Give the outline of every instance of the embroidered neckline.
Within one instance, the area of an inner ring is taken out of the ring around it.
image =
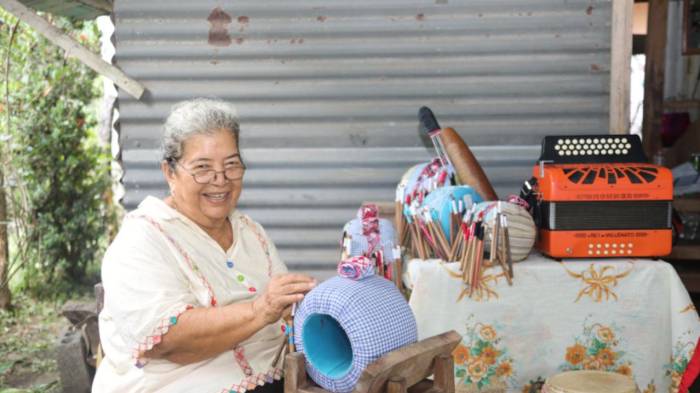
[[[196,263],[174,238],[167,233],[162,226],[162,225],[152,218],[145,215],[134,215],[133,218],[143,218],[161,232],[166,238],[184,258],[191,270],[196,274],[207,290],[210,300],[211,306],[217,306],[217,301],[213,289],[208,281],[201,271]]]
[[[256,225],[254,225],[248,217],[244,215],[239,215],[239,219],[249,227],[250,227],[253,232],[256,236],[259,242],[263,248],[264,253],[265,253],[268,264],[268,277],[271,277],[272,273],[272,260],[269,248],[269,245],[264,236],[263,237]]]

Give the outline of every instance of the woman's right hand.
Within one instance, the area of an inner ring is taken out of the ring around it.
[[[312,277],[296,273],[272,276],[264,293],[257,297],[252,303],[253,313],[263,319],[266,324],[274,323],[281,319],[285,310],[289,308],[292,304],[302,300],[305,294],[315,287],[317,281]]]

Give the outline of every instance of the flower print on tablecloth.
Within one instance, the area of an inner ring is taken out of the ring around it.
[[[696,344],[690,340],[690,332],[687,332],[680,336],[673,348],[672,356],[669,362],[664,367],[666,371],[666,376],[670,377],[671,381],[671,385],[669,387],[669,392],[674,393],[678,391],[681,380],[690,360],[693,356]]]
[[[589,296],[594,302],[600,303],[604,300],[607,301],[613,299],[618,301],[618,297],[612,288],[617,286],[620,280],[628,275],[633,269],[632,267],[621,273],[615,274],[615,267],[611,265],[603,265],[599,263],[591,263],[588,269],[584,269],[580,274],[572,271],[567,268],[564,262],[559,263],[571,277],[582,281],[585,286],[579,292],[577,297],[574,302],[577,302],[585,295]]]
[[[475,287],[464,283],[463,288],[456,301],[458,302],[467,297],[477,302],[487,302],[492,299],[497,300],[499,296],[495,289],[498,285],[501,278],[503,283],[507,282],[506,273],[501,267],[495,267],[485,262],[483,269],[480,273],[480,277]],[[462,271],[454,271],[449,268],[443,263],[439,264],[442,266],[449,276],[463,281]],[[500,273],[496,271],[500,269]]]
[[[624,358],[626,353],[621,350],[619,331],[614,325],[605,325],[598,323],[587,325],[584,320],[584,327],[582,336],[575,337],[573,345],[566,348],[565,359],[565,363],[559,367],[561,371],[578,370],[596,370],[614,372],[633,377],[632,363]]]
[[[692,303],[690,303],[684,308],[680,311],[681,314],[686,313],[692,311],[690,310],[697,312],[697,310],[694,304]]]
[[[513,360],[508,354],[507,349],[502,346],[502,340],[498,336],[494,326],[481,323],[476,323],[472,325],[468,323],[463,340],[453,352],[455,367],[455,375],[457,379],[456,389],[460,392],[476,392],[500,388],[505,389],[508,385],[513,386],[515,373],[513,367]]]

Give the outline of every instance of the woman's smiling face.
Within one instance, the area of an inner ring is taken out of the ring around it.
[[[219,225],[236,206],[242,189],[242,172],[240,178],[233,180],[225,179],[224,170],[243,166],[237,144],[232,133],[228,130],[220,129],[209,135],[203,134],[197,134],[190,137],[183,143],[183,153],[173,170],[165,161],[161,164],[171,190],[174,204],[179,211],[198,224],[205,227],[214,227]],[[201,184],[196,181],[193,175],[203,173],[210,170],[217,171],[216,175],[207,184]]]

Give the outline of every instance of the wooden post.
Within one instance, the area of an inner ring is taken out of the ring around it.
[[[630,102],[630,65],[632,50],[632,34],[633,0],[615,0],[612,4],[611,45],[610,90],[610,109],[609,130],[611,134],[629,134]]]
[[[454,361],[451,355],[442,354],[436,357],[434,369],[434,387],[440,390],[444,393],[455,393],[454,368]]]
[[[75,57],[98,73],[110,79],[118,86],[138,100],[143,95],[145,88],[143,85],[129,77],[116,67],[106,62],[83,46],[72,38],[68,36],[31,10],[16,0],[0,0],[0,4],[4,9],[13,14],[19,19],[26,23],[46,37],[49,40],[66,51],[66,55]]]
[[[285,370],[284,393],[297,393],[298,389],[302,389],[307,385],[305,362],[303,353],[297,352],[288,354],[285,358]]]
[[[387,384],[387,393],[407,393],[407,386],[406,379],[402,377],[391,377]]]
[[[665,62],[665,53],[667,29],[668,5],[668,0],[650,0],[647,25],[647,33],[645,50],[646,56],[645,77],[644,112],[642,132],[644,152],[651,161],[654,157],[662,147],[660,135],[663,110],[663,105]]]

